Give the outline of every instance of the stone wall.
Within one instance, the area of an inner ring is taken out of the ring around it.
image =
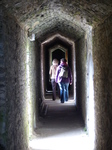
[[[29,52],[26,53],[29,54],[29,61],[28,65],[29,69],[29,84],[30,100],[28,97],[29,101],[30,105],[29,105],[31,110],[30,115],[30,128],[31,132],[30,136],[32,136],[33,129],[36,128],[38,121],[38,103],[40,96],[40,88],[41,90],[40,81],[40,76],[41,78],[40,71],[40,51],[37,45],[37,41],[33,41],[29,42]]]
[[[5,68],[4,53],[4,46],[3,42],[4,38],[3,33],[4,33],[3,26],[3,13],[1,7],[0,8],[0,149],[2,149],[6,144],[6,89],[5,74],[5,70],[6,72]]]
[[[37,122],[38,123],[39,108],[39,99],[41,99],[41,85],[42,87],[41,82],[41,77],[42,79],[41,74],[41,46],[39,41],[37,39],[35,42],[35,49],[36,63],[36,81],[34,82],[38,83],[35,85],[37,85],[36,90],[36,108]]]
[[[93,45],[94,47],[93,51],[94,67],[94,86],[95,106],[95,114],[96,128],[95,132],[96,136],[95,146],[96,144],[96,150],[111,150],[112,148],[112,124],[112,16],[111,16],[101,24],[94,29]]]
[[[83,35],[83,38],[80,39],[75,43],[76,47],[76,89],[77,105],[79,110],[80,110],[83,117],[83,119],[86,125],[86,114],[87,116],[86,111],[86,63],[87,51],[85,45],[86,47],[86,43],[85,43],[86,41]]]
[[[28,113],[26,109],[27,105],[26,96],[27,93],[26,88],[26,79],[27,81],[26,74],[26,59],[27,39],[24,31],[16,24],[15,20],[10,17],[6,15],[4,15],[4,39],[4,43],[5,49],[4,47],[5,54],[6,74],[6,81],[7,85],[6,86],[7,90],[6,90],[7,110],[7,119],[6,123],[7,131],[7,145],[6,149],[9,150],[13,150],[28,149],[28,117]]]

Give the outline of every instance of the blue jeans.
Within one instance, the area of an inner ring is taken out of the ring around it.
[[[57,84],[59,84],[60,91],[60,95],[61,103],[63,103],[67,101],[68,101],[69,93],[68,91],[69,83],[65,83],[61,82]]]

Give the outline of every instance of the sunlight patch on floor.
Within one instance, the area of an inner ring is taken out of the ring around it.
[[[30,147],[34,150],[70,150],[68,149],[73,150],[84,150],[82,149],[86,150],[90,150],[89,139],[87,135],[83,133],[79,135],[74,135],[72,132],[68,133],[68,131],[66,135],[66,132],[63,136],[62,134],[48,137],[40,138],[36,138],[31,141],[30,142]]]

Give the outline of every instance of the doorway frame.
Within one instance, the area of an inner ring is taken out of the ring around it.
[[[65,53],[65,58],[67,61],[68,63],[68,49],[66,49],[60,45],[58,45],[54,46],[54,47],[49,49],[49,59],[50,57],[49,65],[49,69],[52,64],[52,54],[55,50],[59,49]]]
[[[45,56],[44,54],[45,48],[47,45],[48,44],[58,38],[59,38],[60,41],[64,41],[64,42],[69,44],[71,47],[71,52],[72,66],[71,66],[73,78],[73,85],[72,83],[73,89],[73,100],[75,100],[75,104],[77,103],[76,100],[76,57],[75,46],[75,42],[72,40],[68,38],[57,33],[58,34],[52,35],[52,36],[48,38],[44,41],[41,43],[41,57],[40,55],[41,59],[41,86],[40,84],[41,88],[41,96],[42,100],[45,100],[46,98],[46,90],[45,86],[46,88],[45,77]]]

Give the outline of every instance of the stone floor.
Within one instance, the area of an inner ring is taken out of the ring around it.
[[[31,149],[34,150],[90,150],[90,146],[88,142],[88,138],[89,140],[87,133],[84,129],[85,129],[84,126],[82,119],[80,115],[77,111],[74,104],[75,103],[74,100],[70,100],[64,104],[60,103],[59,99],[55,101],[53,101],[49,99],[48,99],[45,101],[48,107],[47,113],[45,117],[40,117],[40,121],[37,128],[35,132],[35,136],[31,139],[30,144]]]

